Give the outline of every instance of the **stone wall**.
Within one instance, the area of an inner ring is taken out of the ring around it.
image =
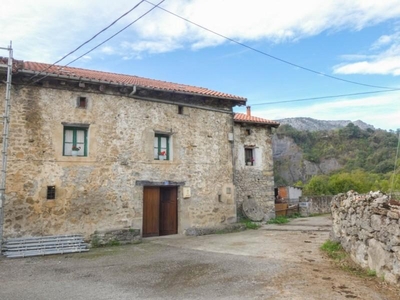
[[[334,197],[332,201],[332,207],[333,225],[331,237],[334,240],[339,241],[346,251],[350,253],[351,258],[361,266],[376,271],[378,276],[383,276],[386,281],[400,285],[400,202],[389,200],[387,196],[379,192],[373,192],[363,195],[351,191],[346,194],[340,194]]]
[[[302,216],[308,216],[314,214],[326,214],[331,213],[331,201],[332,203],[333,196],[304,196],[300,198],[299,203],[300,209],[299,209]]]
[[[189,227],[209,227],[236,222],[236,206],[234,202],[233,189],[232,149],[227,134],[233,132],[231,104],[219,105],[210,100],[189,100],[205,108],[184,107],[182,115],[178,113],[178,105],[146,101],[122,95],[106,86],[99,92],[99,87],[69,88],[68,84],[64,86],[58,84],[40,87],[34,86],[12,90],[12,100],[7,181],[4,226],[4,237],[36,236],[73,233],[83,234],[87,238],[95,231],[125,228],[142,229],[143,185],[137,185],[138,181],[163,182],[178,182],[178,232],[182,233]],[[84,157],[63,156],[63,124],[88,124],[88,155]],[[155,132],[164,132],[170,134],[171,150],[169,161],[153,160],[153,142]],[[56,186],[56,200],[46,200],[47,186]],[[88,97],[87,109],[76,108],[77,97]],[[191,197],[183,199],[182,186],[191,187]],[[4,94],[4,84],[0,88],[0,94]],[[206,110],[207,106],[216,110]]]
[[[264,220],[268,220],[275,217],[274,194],[273,160],[272,157],[272,144],[271,129],[265,125],[242,123],[235,123],[234,130],[234,160],[235,168],[234,179],[236,190],[236,201],[240,210],[244,200],[250,198],[255,201],[262,210],[264,214]],[[253,165],[247,165],[245,161],[245,148],[252,148],[254,157]]]

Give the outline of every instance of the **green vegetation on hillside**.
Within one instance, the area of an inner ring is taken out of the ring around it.
[[[295,129],[289,125],[281,125],[276,132],[279,137],[286,136],[291,137],[294,141],[302,150],[304,159],[313,162],[318,163],[325,159],[333,158],[337,159],[343,168],[330,174],[313,176],[307,183],[296,183],[304,187],[304,194],[312,194],[316,195],[329,194],[335,194],[352,190],[363,193],[373,190],[380,190],[388,193],[393,176],[394,163],[398,141],[398,137],[396,133],[392,131],[376,130],[369,129],[363,130],[351,123],[339,130],[325,131],[300,131]],[[400,191],[400,164],[398,161],[398,170],[394,179],[394,191]],[[278,183],[281,179],[276,171],[276,180]],[[277,167],[282,166],[285,162],[279,161]]]
[[[329,176],[327,175],[319,175],[313,176],[309,182],[304,185],[303,194],[306,195],[333,195],[351,190],[357,191],[359,193],[366,193],[370,191],[375,191],[379,190],[385,192],[389,192],[390,186],[393,179],[392,172],[385,174],[370,173],[362,170],[355,170],[357,171],[347,172],[339,171]],[[400,174],[396,174],[394,181],[393,191],[400,191]]]

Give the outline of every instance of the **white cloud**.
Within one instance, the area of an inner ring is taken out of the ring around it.
[[[256,116],[268,119],[279,119],[297,117],[308,117],[321,120],[350,120],[352,121],[361,120],[376,127],[388,130],[391,129],[395,130],[400,127],[400,106],[397,104],[400,97],[400,93],[396,92],[392,92],[384,95],[366,97],[355,99],[339,99],[335,101],[314,103],[302,102],[302,105],[290,103],[275,105],[272,107],[266,106],[261,109],[256,106],[252,107],[252,114]]]
[[[114,54],[116,52],[114,48],[110,46],[105,46],[101,48],[100,47],[100,51],[105,54],[110,55]]]
[[[151,54],[154,54],[168,52],[180,48],[180,46],[176,44],[173,40],[168,40],[154,41],[148,40],[150,41],[142,41],[135,43],[122,42],[121,47],[127,49],[127,51],[131,53],[132,56],[140,56],[140,52],[141,53],[145,51]]]
[[[400,31],[394,33],[391,35],[383,35],[376,41],[375,41],[371,47],[371,51],[382,51],[379,53],[374,53],[370,55],[344,55],[340,57],[343,59],[348,60],[348,58],[352,58],[357,62],[339,64],[333,67],[335,74],[369,74],[392,75],[396,76],[400,75]]]
[[[378,49],[393,42],[394,38],[399,36],[397,35],[399,34],[395,34],[393,35],[384,35],[380,37],[377,41],[375,41],[371,48],[374,49]]]
[[[316,0],[295,1],[291,0],[270,1],[260,0],[249,0],[245,2],[237,0],[170,0],[164,2],[161,6],[206,27],[224,35],[243,42],[266,40],[276,43],[294,41],[318,34],[324,31],[357,30],[400,16],[400,7],[397,0],[378,1],[368,0],[328,0],[324,1]],[[6,0],[2,5],[2,16],[0,23],[2,30],[0,45],[7,45],[9,40],[14,40],[15,56],[28,60],[51,61],[68,52],[107,25],[138,2],[123,0],[118,1],[118,5],[111,5],[106,0],[77,0],[61,1],[39,0]],[[218,45],[227,41],[156,8],[118,37],[108,43],[106,47],[119,48],[123,41],[131,46],[116,52],[122,57],[140,56],[150,53],[170,52],[182,48],[196,49]],[[85,48],[87,50],[132,21],[151,7],[148,3],[143,3],[138,8]],[[107,54],[107,48],[103,48],[96,53]],[[381,45],[387,43],[387,37],[380,40]]]
[[[244,42],[249,41],[268,40],[275,43],[298,40],[307,37],[315,35],[327,30],[335,31],[344,29],[359,30],[391,18],[400,16],[400,7],[397,1],[385,1],[381,2],[373,1],[323,1],[317,0],[295,1],[290,0],[272,1],[255,0],[243,2],[238,0],[196,0],[190,1],[177,0],[164,3],[167,9],[205,27],[228,37]],[[138,34],[144,38],[173,37],[181,46],[188,45],[193,49],[218,45],[228,41],[202,29],[157,10],[157,23],[150,18],[143,19],[144,28],[150,28],[150,30],[135,29]]]

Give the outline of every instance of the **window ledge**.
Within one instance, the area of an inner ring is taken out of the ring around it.
[[[56,158],[55,161],[60,162],[92,162],[96,161],[92,158],[94,157],[84,156],[60,156]]]

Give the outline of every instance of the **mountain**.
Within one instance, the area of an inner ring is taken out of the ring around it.
[[[375,129],[374,126],[368,124],[360,120],[355,121],[345,120],[337,120],[339,121],[331,120],[318,120],[310,118],[302,117],[296,118],[288,118],[277,120],[282,125],[289,125],[298,130],[303,131],[307,131],[305,130],[312,131],[333,130],[342,128],[346,127],[350,123],[352,123],[360,128],[360,129],[365,130],[369,128],[371,129]]]
[[[329,175],[333,172],[351,172],[357,170],[362,170],[371,174],[387,174],[393,170],[398,140],[397,134],[376,128],[361,121],[352,122],[348,121],[324,121],[307,118],[293,118],[280,120],[281,126],[274,131],[272,143],[273,149],[275,185],[292,185],[299,181],[306,183],[315,175]]]

